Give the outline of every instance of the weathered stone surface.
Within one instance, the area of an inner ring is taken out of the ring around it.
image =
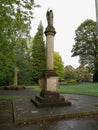
[[[72,104],[69,108],[69,106],[65,107],[57,107],[39,108],[36,107],[31,103],[29,98],[19,99],[13,99],[13,105],[12,105],[12,101],[11,100],[7,100],[1,99],[0,102],[0,130],[39,130],[43,129],[48,130],[66,130],[64,129],[71,130],[69,129],[74,130],[98,130],[98,106],[97,108],[98,101],[98,97],[89,96],[83,95],[64,94],[63,96],[67,96],[70,101],[71,99]],[[16,90],[10,91],[12,90],[6,91],[0,88],[0,94],[3,95],[13,95],[30,96],[34,96],[39,94],[27,89],[19,91],[14,91]],[[15,116],[13,116],[13,111],[14,110]],[[13,106],[13,108],[12,110],[12,106]],[[14,117],[14,121],[13,118],[13,117]],[[22,125],[17,125],[20,124]]]
[[[54,36],[50,35],[47,35],[46,40],[46,55],[47,57],[46,61],[47,61],[46,65],[46,69],[49,70],[53,70],[53,69],[54,57],[53,59],[54,55],[53,57],[54,53],[53,54],[54,46]]]
[[[12,123],[13,119],[12,112],[12,104],[11,100],[2,100],[1,98],[0,103],[0,127],[2,123],[4,126],[6,122],[8,125]]]
[[[94,97],[81,95],[70,95],[72,94],[68,95],[67,96],[69,100],[73,98],[76,99],[74,98],[79,98],[80,100],[76,101],[78,100],[71,100],[72,104],[70,107],[69,105],[67,106],[62,106],[61,108],[59,104],[59,107],[56,107],[57,104],[53,106],[51,105],[50,107],[38,108],[33,104],[30,101],[30,99],[24,99],[20,100],[18,99],[14,100],[14,107],[15,117],[15,121],[16,125],[18,123],[22,123],[26,122],[28,123],[32,122],[31,123],[35,121],[46,120],[60,119],[65,118],[63,119],[73,118],[88,117],[86,116],[94,115],[98,114],[98,108],[93,106],[92,103],[95,102],[97,103],[98,101],[98,97]],[[55,95],[58,95],[56,92]],[[67,104],[67,102],[65,103]]]
[[[44,91],[43,93],[43,90],[40,94],[40,96],[36,96],[36,98],[35,99],[31,99],[31,100],[36,106],[40,108],[42,107],[46,107],[61,106],[70,106],[71,104],[72,103],[67,100],[64,100],[66,99],[57,92]]]
[[[47,91],[56,92],[57,91],[58,81],[58,77],[50,77],[46,79],[46,89]]]

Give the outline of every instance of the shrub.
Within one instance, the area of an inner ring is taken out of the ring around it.
[[[66,82],[70,83],[76,83],[78,82],[74,79],[71,79]]]

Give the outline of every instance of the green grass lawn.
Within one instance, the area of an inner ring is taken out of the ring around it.
[[[86,83],[85,84],[81,84],[67,85],[63,85],[59,87],[59,92],[61,93],[74,94],[83,94],[87,95],[98,96],[98,83],[88,83],[90,84]]]
[[[98,83],[85,83],[83,84],[75,84],[61,85],[58,86],[58,90],[60,93],[69,94],[82,94],[94,96],[98,96]],[[20,96],[16,95],[18,96],[10,95],[0,95],[0,99],[7,99],[22,98],[30,98],[27,96]],[[30,90],[40,92],[41,91],[41,87],[40,87],[36,85],[34,86],[28,86],[25,88],[32,89]]]
[[[98,83],[82,83],[84,84],[79,84],[65,85],[59,85],[58,90],[60,93],[71,94],[83,94],[87,95],[98,96]],[[34,86],[33,89],[33,91],[39,91],[40,93],[41,89],[39,86]]]
[[[18,96],[14,95],[16,96],[12,95],[0,95],[0,99],[10,99],[23,98],[28,98],[28,96]]]

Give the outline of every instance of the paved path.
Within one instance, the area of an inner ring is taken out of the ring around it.
[[[16,96],[14,95],[19,96],[30,96],[31,97],[36,95],[37,94],[39,93],[37,92],[33,92],[33,91],[29,89],[25,89],[15,90],[8,90],[0,89],[0,95],[12,95]]]
[[[80,118],[79,116],[69,120],[65,118],[62,120],[43,121],[39,122],[37,120],[36,124],[32,123],[32,119],[36,119],[34,117],[40,116],[44,117],[46,113],[46,115],[50,115],[50,117],[58,113],[58,114],[62,113],[66,115],[66,114],[77,111],[81,110],[86,111],[91,110],[96,112],[98,109],[98,97],[96,97],[80,95],[66,94],[66,95],[72,103],[72,106],[70,107],[56,108],[52,108],[38,109],[30,102],[30,98],[21,99],[5,100],[0,100],[0,130],[98,130],[98,117],[97,115],[93,117],[93,116],[86,117],[84,118]],[[17,91],[11,90],[13,91],[7,90],[0,90],[0,95],[10,95],[27,96],[34,97],[34,96],[39,94],[32,91],[28,89],[26,89]],[[16,124],[18,123],[22,121],[21,126],[13,124],[16,123]],[[14,118],[13,115],[13,111],[14,113]],[[28,120],[29,118],[29,122]]]

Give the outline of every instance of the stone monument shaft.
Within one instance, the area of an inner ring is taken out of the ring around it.
[[[45,33],[46,37],[46,54],[47,58],[46,63],[47,61],[46,66],[46,70],[53,70],[54,60],[54,36],[56,32],[55,33],[55,28],[53,26],[53,13],[51,9],[50,11],[48,10],[46,14],[47,20],[48,25],[47,25]]]
[[[46,63],[47,61],[46,66],[46,70],[53,70],[54,58],[54,51],[53,53],[54,49],[54,36],[52,35],[47,35],[46,38],[46,53],[47,59]]]

